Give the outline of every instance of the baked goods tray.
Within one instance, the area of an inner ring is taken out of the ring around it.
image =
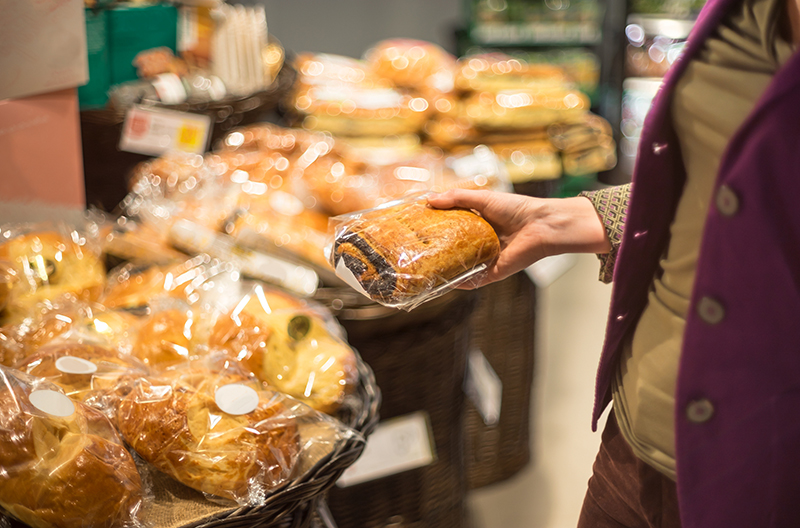
[[[336,415],[338,419],[361,434],[352,436],[342,441],[331,451],[311,456],[300,477],[290,481],[273,491],[263,504],[252,507],[233,507],[210,501],[201,493],[180,484],[160,472],[154,471],[149,474],[152,484],[152,492],[139,516],[145,528],[229,528],[244,527],[303,528],[310,526],[311,516],[317,502],[326,490],[333,486],[343,472],[359,458],[366,444],[365,439],[377,425],[381,396],[373,371],[356,352],[359,383]],[[22,527],[27,526],[0,514],[0,527]]]

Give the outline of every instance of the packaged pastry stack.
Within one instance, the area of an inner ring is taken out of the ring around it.
[[[178,514],[192,516],[199,507],[208,514],[261,505],[272,494],[302,480],[322,457],[334,454],[345,443],[363,446],[363,437],[335,417],[348,416],[367,403],[354,393],[360,379],[357,353],[347,344],[343,331],[326,309],[286,292],[244,280],[237,266],[202,255],[167,264],[128,263],[114,269],[98,283],[76,280],[94,276],[63,238],[51,244],[42,230],[21,230],[14,236],[6,225],[7,239],[0,247],[8,257],[5,303],[14,316],[0,330],[0,516],[6,514],[35,527],[107,526],[112,527],[158,526],[157,519],[189,492],[176,490],[184,486],[198,493]],[[36,263],[45,263],[36,289],[17,288],[15,277],[37,272]],[[83,256],[89,249],[76,233],[76,244]],[[162,504],[163,489],[169,489],[173,498]],[[71,280],[57,284],[56,273]],[[57,271],[46,266],[50,260],[58,264]],[[91,300],[83,293],[91,284]],[[186,517],[184,525],[200,520]]]

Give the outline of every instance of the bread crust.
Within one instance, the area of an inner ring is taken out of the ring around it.
[[[341,259],[372,298],[388,304],[403,303],[458,277],[484,263],[490,263],[499,255],[500,247],[499,239],[490,225],[474,212],[462,209],[441,210],[432,208],[423,199],[368,212],[348,225],[338,234],[334,243],[334,263],[338,264]]]

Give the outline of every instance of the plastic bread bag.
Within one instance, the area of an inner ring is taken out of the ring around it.
[[[343,439],[358,434],[339,423],[276,391],[263,388],[238,362],[225,355],[213,355],[194,362],[188,367],[165,371],[155,377],[140,378],[132,392],[123,399],[119,416],[119,428],[126,441],[142,458],[177,481],[214,499],[232,500],[242,505],[257,506],[275,489],[301,476],[304,457],[320,450],[331,450]]]
[[[66,295],[53,301],[46,301],[38,304],[28,317],[20,323],[0,327],[0,364],[12,367],[34,354],[40,347],[53,343],[75,340],[113,348],[125,353],[130,352],[133,336],[139,323],[135,317],[126,312],[108,309],[100,304],[79,300],[70,295]]]
[[[302,88],[310,86],[329,85],[356,85],[366,87],[390,87],[393,83],[376,75],[365,61],[339,55],[318,53],[299,53],[294,63],[299,74],[298,79],[298,85]]]
[[[27,316],[38,302],[55,298],[67,293],[73,294],[81,298],[92,300],[97,298],[105,283],[105,269],[100,257],[100,244],[96,238],[62,222],[52,223],[0,225],[0,259],[8,263],[14,271],[15,279],[8,290],[5,310],[0,316],[6,323],[20,322]]]
[[[69,399],[57,385],[0,366],[0,506],[19,520],[35,528],[125,527],[140,526],[137,515],[142,505],[142,483],[133,459],[110,422],[102,413],[80,402]]]
[[[464,148],[445,157],[444,164],[447,169],[438,183],[430,189],[435,192],[442,192],[454,188],[478,190],[488,190],[502,192],[511,192],[512,190],[508,173],[502,159],[490,148],[486,145],[477,145],[470,148]]]
[[[398,87],[422,90],[434,90],[447,93],[453,89],[453,70],[456,60],[452,55],[433,43],[410,39],[389,39],[377,43],[366,52],[365,59],[370,68],[379,76],[389,80]]]
[[[486,130],[509,129],[526,130],[537,127],[542,127],[561,122],[574,122],[582,119],[590,107],[590,99],[580,91],[564,86],[555,86],[539,87],[533,86],[495,92],[481,92],[473,94],[464,100],[462,117],[477,128]]]
[[[568,153],[577,152],[607,144],[609,140],[613,141],[613,133],[610,125],[603,117],[588,112],[581,121],[575,123],[555,124],[548,127],[547,132],[549,139],[558,150]]]
[[[232,236],[238,246],[276,255],[282,259],[311,267],[324,282],[334,274],[322,251],[327,241],[327,231],[328,215],[316,210],[307,208],[299,198],[284,191],[274,190],[266,193],[262,200],[254,200],[230,219],[224,230]]]
[[[524,60],[500,53],[484,53],[465,57],[460,59],[456,67],[454,82],[456,88],[461,91],[478,92],[486,91],[495,92],[524,88],[541,87],[539,88],[561,86],[570,82],[563,69],[557,66],[544,64],[529,64]]]
[[[322,412],[332,414],[345,403],[358,381],[357,355],[347,343],[343,331],[329,312],[320,306],[278,290],[254,285],[233,308],[217,317],[208,342],[210,349],[223,350],[240,361],[264,384],[291,396]]]
[[[134,357],[110,347],[102,346],[82,340],[77,335],[43,346],[13,367],[34,377],[45,379],[61,388],[67,396],[101,411],[115,423],[120,399],[131,389],[134,380],[149,373],[146,366]]]
[[[465,282],[478,279],[500,253],[500,241],[489,223],[472,211],[460,209],[440,210],[428,206],[426,194],[387,203],[377,208],[333,218],[329,227],[334,237],[329,249],[331,262],[339,276],[359,292],[382,305],[410,310],[428,300],[439,296]]]
[[[430,105],[426,99],[392,88],[368,88],[346,84],[344,85],[318,85],[299,90],[294,99],[294,110],[305,118],[301,121],[304,129],[316,131],[325,131],[344,136],[380,136],[413,133],[421,131],[430,113]]]
[[[558,152],[547,139],[535,139],[531,140],[515,141],[500,143],[493,143],[488,146],[497,156],[503,165],[511,183],[519,183],[531,181],[554,180],[562,176],[562,168],[561,159]]]

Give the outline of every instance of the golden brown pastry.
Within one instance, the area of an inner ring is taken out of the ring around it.
[[[168,309],[153,313],[140,327],[133,346],[132,355],[150,367],[159,370],[189,361],[191,351],[192,325],[193,321],[188,311],[180,309]]]
[[[130,314],[118,311],[108,310],[102,305],[65,298],[58,302],[39,306],[34,314],[22,323],[15,325],[8,325],[0,328],[0,364],[11,367],[33,354],[41,347],[50,343],[58,338],[65,338],[70,335],[77,339],[99,343],[125,351],[130,350],[130,337],[138,325],[137,319]]]
[[[106,289],[99,302],[110,308],[134,310],[143,308],[149,305],[152,301],[160,296],[167,296],[186,300],[191,293],[193,284],[204,272],[194,258],[184,262],[143,267],[127,264],[110,272]]]
[[[562,174],[561,160],[556,150],[550,142],[545,140],[537,141],[523,141],[492,144],[491,148],[498,156],[505,166],[511,183],[519,183],[531,181],[551,180],[558,179]]]
[[[209,343],[212,348],[224,349],[239,359],[264,383],[307,404],[318,411],[329,413],[335,411],[353,389],[358,380],[355,353],[340,337],[331,332],[333,321],[327,321],[318,313],[292,297],[273,290],[259,289],[259,293],[251,292],[249,300],[219,319],[215,324]]]
[[[500,53],[490,53],[468,56],[459,60],[456,70],[454,82],[457,89],[465,91],[487,91],[494,92],[524,88],[551,86],[560,86],[568,81],[563,69],[556,66],[544,64],[530,64],[523,60]]]
[[[65,234],[50,230],[34,231],[0,240],[0,259],[10,263],[18,278],[9,290],[6,309],[8,322],[18,322],[30,314],[36,303],[68,293],[86,299],[93,300],[97,298],[102,290],[105,280],[105,272],[104,267],[97,254],[87,247],[79,245]]]
[[[115,414],[121,397],[126,393],[134,379],[147,374],[146,367],[133,357],[105,347],[84,343],[70,342],[46,345],[13,368],[38,378],[43,378],[59,386],[71,398],[85,403],[104,412],[112,418]]]
[[[163,373],[157,377],[140,379],[131,393],[122,400],[119,415],[119,428],[126,441],[147,461],[185,485],[202,492],[247,504],[290,479],[300,449],[297,426],[291,412],[280,395],[260,388],[254,380],[228,360],[221,370],[209,368],[205,363]],[[232,386],[244,407],[236,407],[236,401],[221,402],[225,386]]]
[[[477,128],[490,130],[505,129],[521,129],[525,130],[535,127],[542,127],[555,123],[580,121],[590,108],[589,98],[579,91],[559,86],[542,88],[522,88],[497,92],[482,92],[474,94],[464,101],[462,117]]]
[[[443,71],[450,76],[450,86],[452,90],[452,69],[455,64],[455,58],[440,47],[429,42],[410,39],[389,39],[378,43],[366,53],[366,62],[376,74],[391,81],[398,87],[420,89],[426,87],[433,88],[437,86],[435,75]]]
[[[0,506],[25,523],[35,528],[68,528],[129,526],[141,501],[141,481],[133,460],[109,421],[102,413],[81,403],[70,400],[52,385],[34,381],[20,373],[0,367],[0,488]],[[55,409],[47,405],[48,400],[55,400]]]
[[[17,273],[9,261],[0,260],[0,313],[4,310],[8,300],[9,294],[13,286],[18,281]]]
[[[337,229],[332,256],[335,267],[344,265],[372,299],[388,304],[403,304],[452,280],[484,263],[490,263],[498,256],[500,249],[499,241],[492,227],[483,219],[471,211],[459,209],[441,210],[430,207],[424,199],[363,213]]]

